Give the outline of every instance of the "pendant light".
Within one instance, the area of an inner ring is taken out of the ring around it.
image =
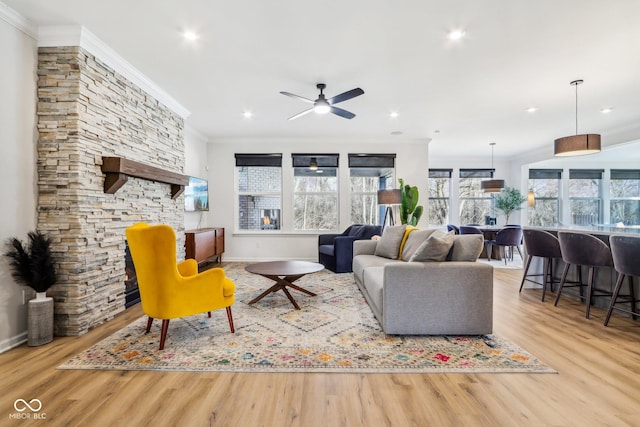
[[[575,80],[570,83],[571,85],[576,87],[576,134],[571,136],[564,137],[556,139],[554,143],[554,156],[571,156],[584,155],[596,153],[601,151],[601,136],[598,134],[578,134],[578,85],[582,84],[584,80]]]
[[[505,186],[505,181],[500,179],[490,179],[481,181],[481,189],[486,193],[493,193],[500,192]],[[488,144],[492,147],[492,157],[491,168],[493,172],[494,170],[493,161],[493,157],[494,147],[497,143],[492,143]]]

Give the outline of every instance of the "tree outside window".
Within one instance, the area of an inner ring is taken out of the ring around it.
[[[610,172],[610,222],[616,224],[622,224],[626,226],[635,225],[640,225],[640,170],[634,170],[612,169]]]
[[[352,224],[368,224],[373,225],[380,224],[385,212],[385,207],[378,205],[377,194],[378,190],[395,188],[394,181],[395,154],[349,154],[350,194],[350,220]]]
[[[485,179],[493,178],[493,169],[460,169],[459,189],[460,207],[460,224],[483,224],[486,216],[490,215],[492,210],[492,198],[490,193],[485,193],[481,188],[481,181]]]
[[[449,223],[450,200],[451,184],[452,169],[429,169],[429,226],[441,226]]]
[[[338,154],[292,154],[294,170],[293,185],[293,229],[299,231],[319,231],[336,230],[338,226]]]
[[[601,185],[603,170],[596,170],[579,169],[575,170],[570,170],[569,189],[569,203],[571,223],[577,225],[591,225],[601,223],[601,217],[602,206]]]
[[[535,199],[535,206],[529,206],[527,211],[528,219],[528,225],[533,226],[557,226],[560,218],[559,201],[560,186],[562,175],[562,170],[554,169],[529,169],[529,190],[533,191]]]

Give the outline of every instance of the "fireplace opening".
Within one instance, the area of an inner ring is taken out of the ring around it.
[[[130,252],[129,247],[127,242],[125,240],[125,309],[140,302],[140,296],[135,268]]]
[[[262,209],[260,217],[260,229],[265,230],[280,230],[280,218],[279,220],[280,209]]]

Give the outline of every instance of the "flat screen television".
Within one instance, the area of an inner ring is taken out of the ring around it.
[[[198,211],[209,211],[208,181],[207,180],[195,177],[189,177],[189,185],[185,189],[184,195],[185,205],[185,211],[191,212]]]

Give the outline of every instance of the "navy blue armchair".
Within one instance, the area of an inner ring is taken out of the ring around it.
[[[324,234],[318,236],[318,258],[320,263],[333,272],[340,273],[352,272],[353,244],[354,240],[363,240],[370,239],[373,235],[382,235],[382,227],[375,225],[354,224],[349,227],[341,234]]]

